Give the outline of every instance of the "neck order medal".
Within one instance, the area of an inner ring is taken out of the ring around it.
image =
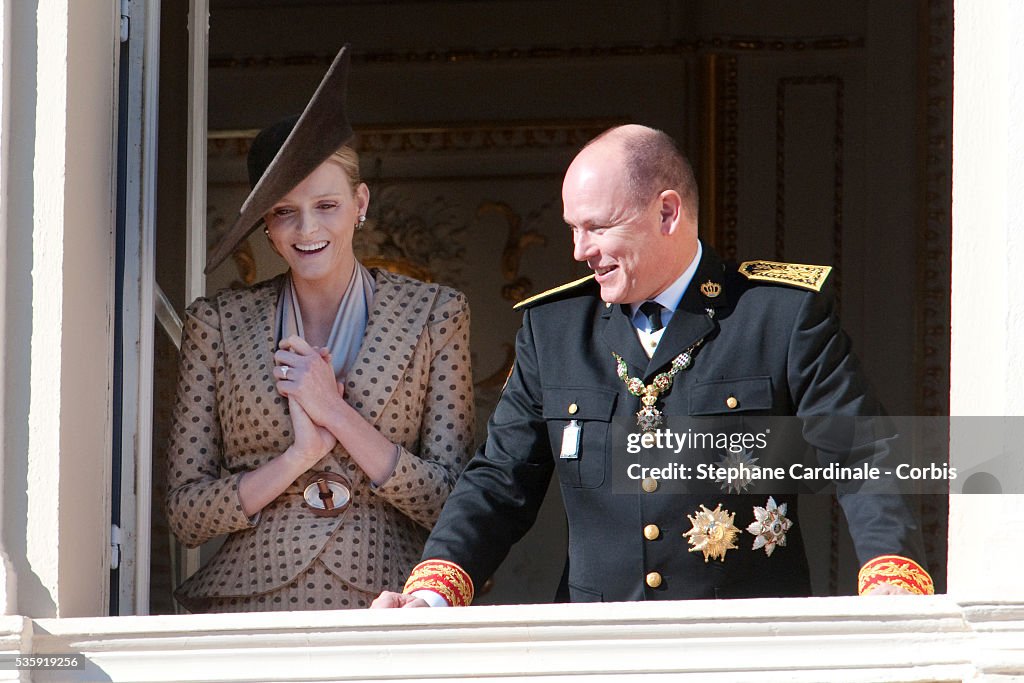
[[[688,369],[693,363],[693,353],[703,340],[691,346],[675,357],[672,361],[670,369],[655,376],[651,384],[645,385],[641,378],[628,376],[626,363],[620,355],[613,351],[612,354],[616,362],[617,375],[625,384],[628,391],[633,395],[641,398],[642,407],[636,414],[638,427],[644,432],[650,432],[655,430],[663,424],[663,416],[656,406],[657,401],[660,395],[671,387],[675,377],[679,372]]]

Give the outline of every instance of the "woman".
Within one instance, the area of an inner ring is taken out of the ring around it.
[[[250,154],[250,178],[255,186],[237,222],[210,259],[213,266],[253,229],[253,210],[263,219],[267,238],[289,267],[287,273],[251,287],[196,300],[187,311],[169,456],[167,507],[172,530],[190,548],[225,533],[228,539],[212,559],[176,591],[177,598],[190,611],[333,609],[367,606],[383,588],[400,589],[472,448],[473,405],[468,339],[469,314],[465,296],[451,289],[364,267],[354,257],[351,237],[364,221],[370,194],[359,178],[356,152],[336,142],[352,137],[343,113],[346,60],[344,48],[302,116],[273,126],[257,136]],[[325,133],[325,122],[341,132]]]

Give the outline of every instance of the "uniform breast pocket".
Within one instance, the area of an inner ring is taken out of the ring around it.
[[[589,387],[557,387],[545,389],[544,414],[561,485],[572,488],[598,488],[605,482],[607,462],[610,457],[611,435],[610,423],[614,410],[617,393],[611,390]]]
[[[732,414],[733,413],[770,413],[773,406],[772,380],[769,376],[717,380],[699,383],[692,386],[690,391],[688,411],[691,416]]]

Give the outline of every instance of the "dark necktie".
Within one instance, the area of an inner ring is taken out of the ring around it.
[[[641,305],[639,309],[647,318],[649,322],[651,332],[659,332],[663,327],[661,316],[663,306],[655,301],[648,301]]]

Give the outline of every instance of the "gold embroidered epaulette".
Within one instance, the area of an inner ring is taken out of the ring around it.
[[[554,287],[545,291],[529,297],[515,304],[512,308],[517,309],[529,305],[554,294],[562,292],[582,284],[594,278],[594,273],[577,280]]]
[[[808,265],[757,260],[740,263],[738,271],[750,280],[789,285],[818,292],[831,272],[832,266]]]

